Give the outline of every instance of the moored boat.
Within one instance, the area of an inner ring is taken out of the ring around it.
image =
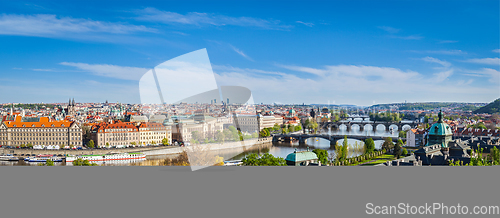
[[[54,162],[62,162],[63,159],[62,158],[51,155],[38,155],[35,157],[31,157],[25,158],[25,161],[32,162],[47,162],[47,160],[52,160]]]
[[[72,162],[78,159],[86,160],[91,161],[105,161],[124,160],[145,159],[146,155],[142,153],[107,153],[109,154],[89,155],[67,156],[66,158],[66,162]]]
[[[19,161],[19,158],[14,156],[10,154],[3,154],[1,155],[0,156],[0,161]]]

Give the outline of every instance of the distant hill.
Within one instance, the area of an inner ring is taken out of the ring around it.
[[[485,106],[478,109],[473,112],[476,114],[486,113],[489,114],[500,113],[500,98],[499,98]]]
[[[396,108],[400,110],[434,110],[444,108],[466,111],[472,111],[478,108],[478,107],[486,105],[485,103],[473,103],[453,102],[422,102],[418,103],[401,103],[385,104],[381,104],[370,106],[369,109],[374,108],[382,109],[383,108],[387,109]]]

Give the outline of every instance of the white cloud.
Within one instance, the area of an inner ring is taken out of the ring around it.
[[[326,66],[322,68],[316,68],[297,66],[277,65],[286,69],[301,72],[314,74],[318,77],[300,77],[294,74],[275,72],[256,76],[256,69],[244,69],[232,67],[214,68],[218,85],[239,85],[249,88],[252,92],[256,102],[270,102],[301,103],[296,101],[314,102],[318,103],[332,101],[362,105],[369,105],[372,101],[383,102],[392,102],[398,99],[402,101],[410,99],[414,101],[478,101],[477,96],[492,98],[491,87],[486,85],[479,87],[471,87],[472,80],[466,81],[450,81],[453,71],[449,70],[428,76],[409,70],[404,71],[396,68],[358,65],[342,65]]]
[[[434,50],[420,51],[412,50],[409,52],[420,53],[427,53],[434,54],[451,55],[464,55],[468,53],[461,50]]]
[[[386,31],[390,33],[396,33],[400,31],[400,29],[392,28],[394,27],[384,26],[378,26],[378,28],[379,28]]]
[[[500,71],[494,69],[488,68],[482,68],[479,70],[466,70],[464,75],[479,77],[489,77],[489,80],[491,83],[500,84]]]
[[[288,29],[293,26],[280,24],[280,20],[267,20],[258,18],[246,17],[232,17],[228,16],[205,13],[194,12],[190,12],[185,15],[173,12],[167,11],[162,11],[155,8],[148,7],[142,10],[137,11],[138,17],[135,18],[138,20],[171,24],[199,25],[204,25],[223,26],[227,25],[238,26],[246,26],[257,27],[267,29]]]
[[[251,58],[242,51],[241,50],[237,48],[232,45],[229,46],[237,53],[243,57],[251,61],[253,61],[253,59]]]
[[[64,62],[59,63],[62,65],[75,67],[82,70],[92,73],[95,75],[114,78],[126,80],[139,80],[143,74],[147,72],[150,69],[143,68],[112,65],[104,64],[94,64],[80,63]]]
[[[493,52],[500,53],[500,49],[495,49],[493,50],[491,51]]]
[[[312,68],[299,66],[288,65],[284,65],[276,64],[276,66],[291,70],[296,71],[308,73],[320,76],[322,76],[325,74],[325,70]]]
[[[153,32],[157,30],[141,26],[134,25],[97,21],[86,19],[81,19],[66,17],[57,17],[56,15],[46,14],[27,15],[3,14],[0,17],[0,34],[7,35],[21,35],[28,36],[51,37],[63,37],[69,35],[78,36],[78,34],[87,33],[97,33],[120,34],[127,34],[135,32]]]
[[[459,41],[453,40],[443,40],[439,41],[439,43],[456,43]]]
[[[437,83],[442,82],[449,78],[453,73],[453,70],[450,69],[450,70],[445,71],[437,73],[434,74],[434,77],[432,81],[433,82]]]
[[[480,64],[496,65],[500,65],[500,58],[496,57],[497,58],[485,58],[477,59],[479,58],[465,60],[464,62]]]
[[[311,27],[315,24],[313,23],[309,23],[301,21],[296,21],[296,23],[298,23]]]
[[[390,37],[392,38],[396,38],[408,40],[419,40],[423,38],[425,38],[419,35],[400,36],[396,36],[392,35]]]
[[[451,65],[452,64],[446,61],[443,61],[436,58],[430,57],[426,57],[421,59],[427,62],[436,63],[437,63],[443,66],[444,67],[450,67]]]

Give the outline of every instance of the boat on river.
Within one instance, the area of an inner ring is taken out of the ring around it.
[[[1,154],[0,157],[0,161],[19,161],[19,158],[14,156],[10,154]]]
[[[63,160],[63,158],[51,155],[38,155],[35,157],[28,157],[24,159],[25,161],[32,162],[47,162],[47,160],[52,160],[54,162],[62,162]]]
[[[113,153],[104,154],[84,155],[75,155],[67,156],[66,158],[66,162],[72,162],[78,159],[86,160],[91,161],[102,161],[107,162],[105,161],[125,160],[145,159],[146,155],[143,153],[119,153],[115,152]]]

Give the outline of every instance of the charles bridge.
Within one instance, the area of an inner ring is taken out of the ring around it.
[[[330,146],[334,146],[337,142],[338,140],[343,139],[344,139],[344,135],[338,135],[320,134],[277,134],[273,135],[273,142],[283,141],[285,142],[289,142],[293,140],[298,140],[300,145],[305,143],[307,139],[312,138],[322,138],[330,141]],[[371,138],[375,141],[376,140],[384,140],[388,137],[384,136],[377,136],[357,135],[345,135],[348,139],[354,139],[363,141],[369,138]],[[400,138],[395,137],[392,137],[392,141],[396,142]],[[407,138],[401,138],[402,141],[405,142]]]
[[[412,122],[397,122],[375,121],[370,121],[348,120],[343,120],[345,121],[331,122],[324,122],[318,123],[321,130],[322,129],[330,129],[334,130],[338,129],[342,125],[346,126],[348,132],[349,131],[351,130],[353,126],[358,126],[360,131],[364,131],[364,130],[367,126],[371,126],[374,131],[377,127],[382,126],[387,130],[392,127],[396,126],[398,131],[408,129],[415,128],[417,127],[419,123],[414,121]]]

